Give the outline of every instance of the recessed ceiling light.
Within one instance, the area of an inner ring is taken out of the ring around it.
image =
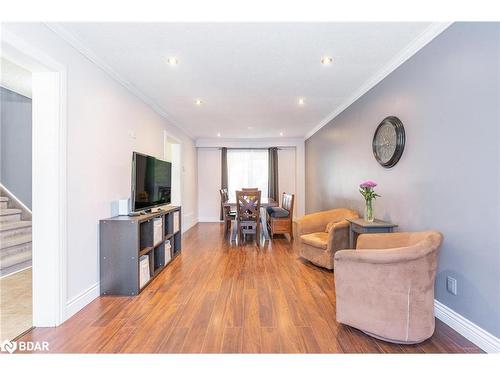
[[[283,132],[280,132],[279,135],[282,136],[283,136]]]
[[[333,58],[329,56],[325,56],[321,58],[320,62],[324,65],[328,65],[332,63],[333,62]]]
[[[200,99],[196,99],[195,102],[195,104],[199,106],[203,104],[203,101]]]
[[[252,126],[248,126],[247,128],[248,130],[252,130],[255,128]]]
[[[179,60],[175,57],[170,57],[168,58],[167,59],[167,63],[170,65],[174,66],[178,64],[179,62]]]
[[[303,98],[299,98],[298,103],[300,105],[304,105],[305,103],[305,99]]]
[[[217,137],[220,137],[221,135],[221,133],[219,131],[217,134]]]

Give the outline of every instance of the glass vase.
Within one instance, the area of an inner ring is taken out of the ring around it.
[[[364,219],[365,221],[369,222],[373,222],[374,220],[374,219],[373,200],[366,200],[365,204]]]

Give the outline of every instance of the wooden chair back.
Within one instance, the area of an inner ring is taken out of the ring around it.
[[[229,198],[228,193],[228,189],[226,188],[224,188],[219,190],[221,201],[221,207],[225,217],[230,213],[230,207],[225,207],[224,204]]]
[[[289,210],[290,216],[289,214],[290,219],[293,219],[294,202],[295,196],[294,194],[288,194],[285,192],[283,192],[282,197],[282,208],[287,210],[288,212]]]
[[[238,221],[254,221],[258,222],[260,218],[261,196],[261,191],[255,190],[251,191],[236,191],[237,213],[237,217]]]
[[[228,194],[228,190],[227,188],[223,188],[219,190],[221,198],[221,202],[223,203],[227,201],[229,198]]]
[[[261,191],[257,190],[253,190],[251,191],[236,191],[237,212],[236,212],[238,236],[241,240],[243,234],[255,234],[255,241],[260,245],[260,225]]]

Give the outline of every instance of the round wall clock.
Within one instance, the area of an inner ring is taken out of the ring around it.
[[[403,152],[405,144],[405,132],[403,124],[396,116],[388,116],[379,125],[375,131],[372,143],[372,147],[373,153],[377,161],[385,168],[390,168],[397,164]]]

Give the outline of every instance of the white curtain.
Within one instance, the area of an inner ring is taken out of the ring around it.
[[[234,150],[228,149],[227,154],[228,180],[228,190],[230,199],[235,201],[235,191],[244,188],[251,188],[256,187],[262,192],[261,197],[268,197],[268,150]]]

